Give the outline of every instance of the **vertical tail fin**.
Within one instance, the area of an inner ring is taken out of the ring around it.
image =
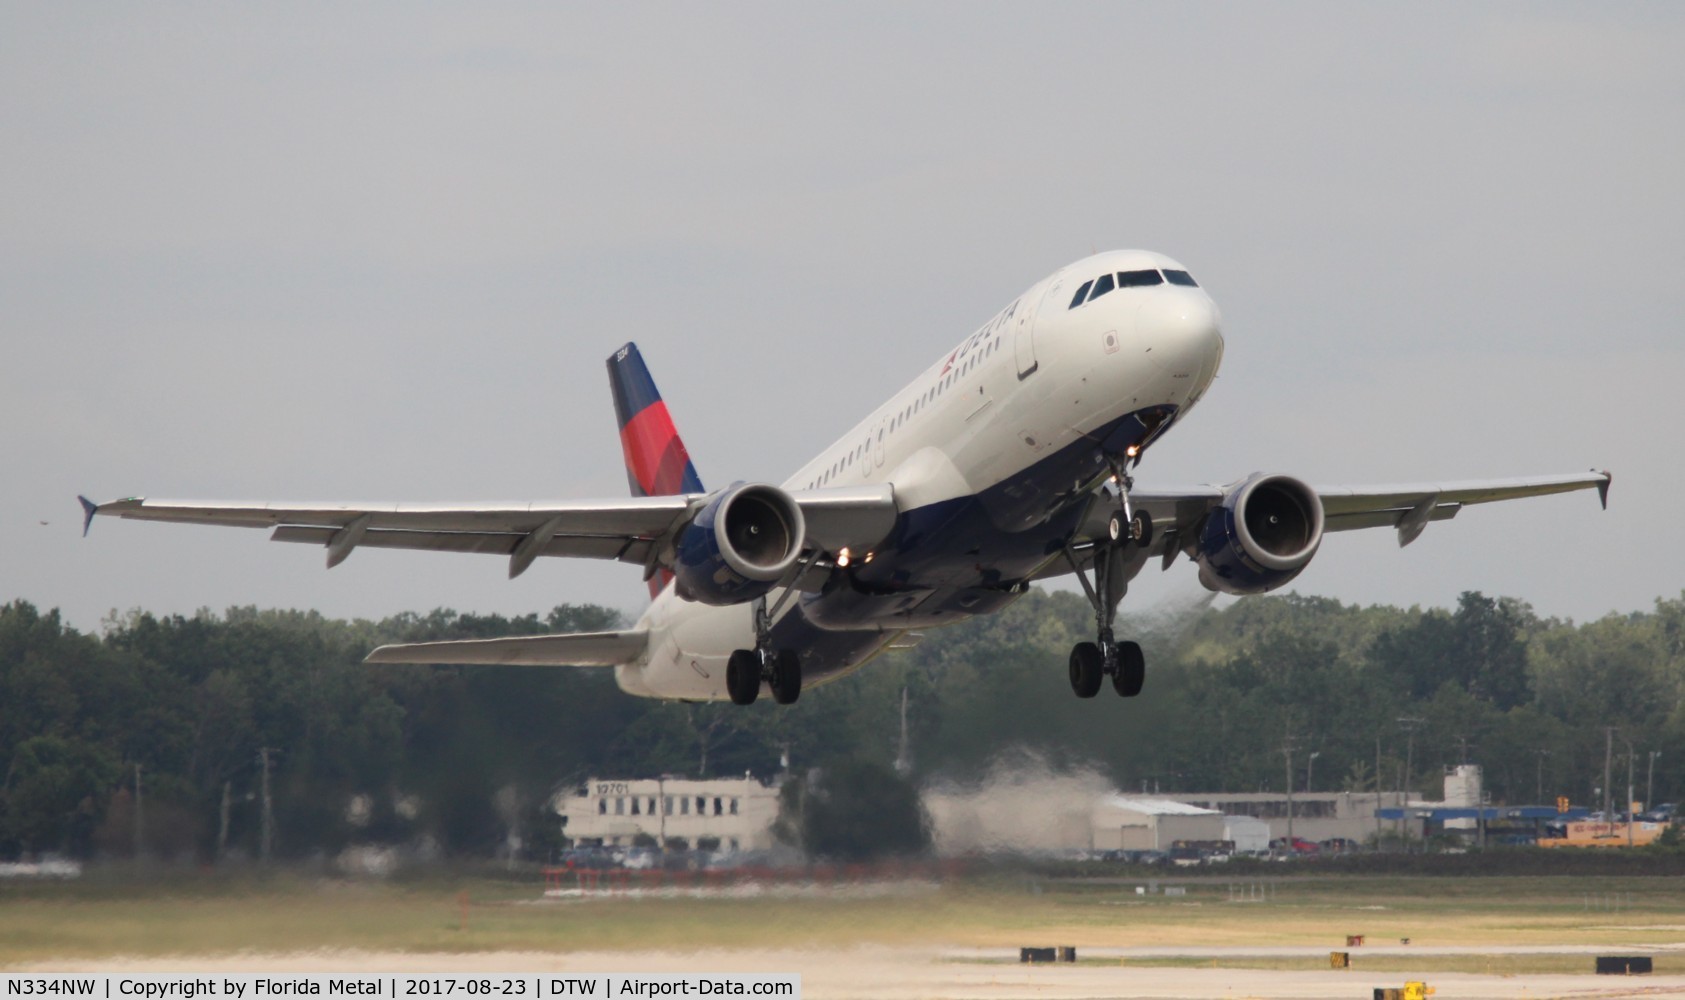
[[[631,493],[635,496],[659,496],[702,492],[703,488],[694,466],[636,345],[628,342],[607,361]]]
[[[631,493],[635,496],[659,496],[704,492],[694,466],[635,343],[627,343],[608,358],[607,365]],[[658,594],[672,575],[662,570],[649,580],[651,596]]]

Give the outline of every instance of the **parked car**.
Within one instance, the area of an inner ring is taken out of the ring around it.
[[[612,851],[601,847],[584,847],[569,850],[563,853],[558,860],[558,866],[569,869],[605,869],[619,867]]]

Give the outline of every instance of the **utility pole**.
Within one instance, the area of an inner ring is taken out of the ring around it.
[[[231,780],[224,782],[219,813],[219,827],[216,851],[216,860],[221,861],[225,854],[230,822],[231,790]]]
[[[1468,751],[1469,741],[1467,735],[1460,735],[1456,738],[1460,749],[1460,764],[1468,764]]]
[[[668,810],[668,800],[665,794],[665,783],[666,775],[658,776],[658,790],[657,803],[659,811],[659,852],[664,866],[667,852],[667,839],[666,830]]]
[[[137,861],[144,855],[144,816],[141,779],[142,765],[137,762],[134,766],[134,856]]]
[[[1657,758],[1661,755],[1662,751],[1649,751],[1648,756],[1647,792],[1645,803],[1647,810],[1653,811],[1655,807],[1653,796],[1653,785],[1654,765]]]
[[[1537,782],[1535,803],[1542,804],[1544,801],[1542,790],[1542,767],[1544,758],[1550,754],[1549,750],[1544,748],[1540,748],[1535,750],[1537,757],[1537,767],[1536,782]]]
[[[1606,833],[1613,834],[1612,798],[1612,743],[1615,726],[1606,726],[1606,755],[1603,786],[1603,809],[1604,821],[1608,826]]]
[[[900,709],[900,734],[898,752],[895,764],[895,770],[904,777],[910,773],[911,765],[909,747],[907,718],[908,706],[908,689],[905,685],[901,690]]]
[[[1282,751],[1284,755],[1286,786],[1287,829],[1286,836],[1288,856],[1293,858],[1294,844],[1293,769],[1292,764],[1292,753],[1295,748],[1289,737],[1282,745]]]
[[[1413,739],[1415,730],[1424,723],[1425,719],[1417,717],[1400,717],[1395,721],[1407,731],[1407,755],[1405,767],[1405,779],[1404,783],[1407,787],[1413,780]],[[1413,839],[1413,832],[1410,826],[1406,825],[1406,843]],[[1401,792],[1408,799],[1408,788]]]
[[[270,756],[275,750],[269,747],[261,747],[259,751],[261,770],[261,818],[260,861],[267,865],[271,858],[273,842],[273,819],[270,786]]]
[[[1382,737],[1378,732],[1376,740],[1376,762],[1374,775],[1375,789],[1375,807],[1376,849],[1378,853],[1381,849],[1382,829],[1382,820],[1380,816],[1382,797]]]

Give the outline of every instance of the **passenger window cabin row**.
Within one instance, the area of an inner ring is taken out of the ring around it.
[[[1002,346],[1002,336],[998,334],[980,350],[974,352],[892,418],[885,432],[891,434],[898,430],[927,405],[931,403],[958,380],[970,372]],[[808,484],[808,489],[821,488],[851,467],[858,460],[864,459],[870,447],[870,436]]]
[[[1171,284],[1189,287],[1199,287],[1188,271],[1167,269],[1161,272],[1155,268],[1104,274],[1083,284],[1076,292],[1068,308],[1072,309],[1098,298],[1116,289],[1159,285],[1167,281]]]

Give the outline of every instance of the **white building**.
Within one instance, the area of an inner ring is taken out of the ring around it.
[[[1360,842],[1377,834],[1376,808],[1390,808],[1422,801],[1415,792],[1333,792],[1319,793],[1297,792],[1291,797],[1292,828],[1295,839],[1315,842],[1339,838]],[[1248,816],[1268,823],[1272,839],[1285,838],[1289,827],[1289,799],[1284,793],[1230,793],[1178,794],[1164,793],[1164,798],[1217,810],[1229,816]]]
[[[1484,805],[1482,766],[1473,764],[1461,764],[1444,767],[1443,807],[1474,809]],[[1447,829],[1475,830],[1478,824],[1475,818],[1447,819],[1444,824]]]
[[[1169,851],[1177,841],[1213,842],[1225,840],[1225,818],[1221,812],[1163,798],[1122,795],[1109,795],[1095,803],[1092,814],[1091,847],[1096,850],[1144,850]]]
[[[1264,854],[1270,849],[1271,833],[1269,824],[1262,820],[1248,816],[1231,816],[1224,816],[1224,839],[1233,843],[1235,852],[1243,854]]]
[[[577,794],[557,797],[555,808],[562,817],[562,833],[577,846],[632,846],[639,837],[647,837],[649,843],[672,850],[695,849],[709,841],[723,850],[762,850],[773,846],[772,826],[778,811],[778,787],[762,784],[747,775],[739,779],[701,780],[669,778],[624,781],[591,778]]]
[[[1073,852],[1117,850],[1169,850],[1177,840],[1214,841],[1224,840],[1224,817],[1214,810],[1199,808],[1162,797],[1121,795],[1092,779],[1046,776],[1033,780],[997,782],[981,788],[951,788],[927,791],[922,800],[930,817],[937,852],[946,856],[998,851],[1061,854]]]

